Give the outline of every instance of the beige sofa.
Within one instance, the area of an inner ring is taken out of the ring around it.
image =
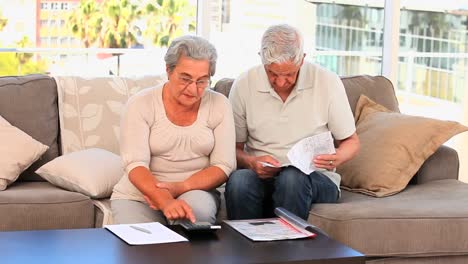
[[[59,90],[55,79],[45,75],[30,75],[18,77],[0,77],[0,115],[14,125],[49,147],[48,151],[4,191],[0,191],[0,231],[17,230],[100,227],[104,223],[109,223],[108,198],[93,199],[81,193],[65,190],[52,185],[34,173],[37,168],[59,156],[95,146],[118,154],[118,117],[118,113],[128,97],[139,90],[164,80],[156,76],[137,79],[121,78],[59,78]],[[314,206],[310,213],[309,221],[320,227],[331,236],[369,256],[368,263],[468,263],[468,185],[457,180],[459,163],[457,153],[449,147],[440,147],[421,167],[409,186],[401,193],[385,198],[375,198],[360,194],[343,191],[339,204],[323,204]],[[356,76],[342,78],[353,110],[360,94],[365,94],[375,101],[394,111],[398,111],[398,104],[393,87],[389,81],[382,77]],[[63,116],[64,111],[70,113],[72,108],[90,109],[85,105],[91,105],[97,110],[93,113],[103,121],[96,122],[85,116]],[[214,89],[227,95],[233,79],[223,79],[217,83]],[[224,202],[218,218],[225,219]],[[70,90],[64,91],[64,87],[74,87]],[[75,135],[82,140],[75,141]]]

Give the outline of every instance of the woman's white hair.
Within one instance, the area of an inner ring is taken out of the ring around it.
[[[268,65],[274,63],[292,62],[298,66],[301,62],[304,54],[303,51],[303,38],[299,31],[295,28],[287,24],[271,25],[264,33],[262,38],[260,54],[263,64]]]
[[[180,57],[183,55],[195,60],[208,60],[210,67],[210,76],[215,75],[216,67],[217,53],[215,47],[209,42],[201,37],[188,35],[186,36],[179,37],[173,40],[168,49],[164,58],[167,66],[170,72],[172,72],[176,66]]]

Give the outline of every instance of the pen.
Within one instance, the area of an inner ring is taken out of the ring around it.
[[[269,163],[260,161],[259,163],[264,167],[271,167],[276,168],[278,167]]]
[[[134,229],[148,234],[152,234],[150,230],[140,227],[132,225],[130,227]]]

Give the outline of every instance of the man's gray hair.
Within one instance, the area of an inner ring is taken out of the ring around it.
[[[303,49],[303,38],[299,31],[295,28],[287,24],[271,25],[264,33],[262,38],[260,54],[263,64],[268,65],[274,63],[281,63],[290,61],[297,65],[301,63],[304,54]]]
[[[165,55],[164,59],[169,70],[171,72],[174,70],[180,57],[183,55],[195,60],[209,60],[210,70],[210,76],[215,75],[216,67],[217,53],[215,47],[205,39],[197,36],[193,36],[187,35],[174,39],[171,43]]]

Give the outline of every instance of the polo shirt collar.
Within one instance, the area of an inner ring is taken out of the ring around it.
[[[269,80],[265,70],[264,65],[260,65],[258,69],[258,74],[260,81],[259,83],[263,83],[268,85],[259,85],[256,87],[257,91],[262,92],[269,92],[273,90],[269,82]]]

